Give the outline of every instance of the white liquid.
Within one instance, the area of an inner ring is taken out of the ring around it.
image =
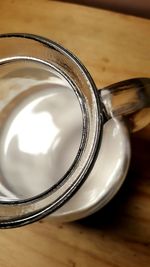
[[[61,78],[52,70],[48,70],[30,62],[22,62],[1,66],[0,71],[0,107],[1,111],[0,116],[0,200],[25,199],[36,196],[48,189],[61,179],[71,166],[77,154],[80,145],[82,134],[82,114],[78,100],[74,92],[67,82]],[[130,147],[128,133],[126,127],[122,122],[111,119],[104,126],[101,148],[94,166],[88,178],[77,192],[69,201],[50,216],[50,218],[56,220],[68,221],[78,219],[88,215],[103,207],[116,193],[124,180],[129,165],[130,157]]]
[[[24,199],[33,197],[47,190],[61,179],[71,166],[77,154],[80,145],[82,134],[82,114],[79,102],[73,90],[65,80],[59,77],[51,70],[39,69],[32,63],[28,66],[21,63],[13,63],[9,69],[5,66],[0,78],[1,90],[5,95],[0,103],[1,111],[4,115],[1,120],[0,145],[0,168],[1,172],[0,183],[0,199],[4,200],[17,199]]]

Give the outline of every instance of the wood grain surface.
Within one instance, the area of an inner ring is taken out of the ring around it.
[[[107,207],[91,217],[77,222],[65,224],[56,224],[46,221],[42,221],[22,228],[7,230],[0,230],[0,267],[41,267],[93,267],[150,267],[150,166],[150,127],[146,127],[145,129],[131,136],[132,152],[132,160],[130,169],[126,180],[122,188],[118,194]],[[150,77],[150,21],[97,9],[45,0],[28,0],[24,1],[16,0],[5,0],[0,2],[0,33],[13,32],[27,32],[42,35],[54,40],[69,49],[77,55],[87,67],[91,73],[98,87],[102,87],[117,81],[133,77],[143,76]]]

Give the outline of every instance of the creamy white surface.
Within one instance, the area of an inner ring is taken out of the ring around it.
[[[117,193],[125,178],[129,166],[131,150],[130,152],[130,141],[128,131],[126,126],[124,122],[116,119],[111,119],[104,125],[102,141],[100,151],[94,166],[91,172],[85,182],[72,198],[63,206],[48,217],[48,219],[63,221],[72,221],[89,215],[102,208],[107,202],[111,200],[113,196]]]

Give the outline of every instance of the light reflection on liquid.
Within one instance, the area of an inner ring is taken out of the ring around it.
[[[56,137],[59,132],[59,130],[56,126],[50,113],[46,112],[35,113],[34,108],[41,104],[39,103],[45,100],[46,100],[47,96],[43,96],[45,97],[39,97],[39,99],[34,100],[30,103],[24,108],[19,113],[15,118],[10,126],[9,130],[7,134],[7,138],[5,140],[4,152],[6,155],[8,148],[9,144],[13,138],[13,137],[17,136],[18,142],[19,150],[23,152],[36,155],[42,153],[42,154],[46,154],[54,142]]]

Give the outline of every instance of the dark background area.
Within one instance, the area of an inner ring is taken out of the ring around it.
[[[76,3],[84,5],[94,6],[94,7],[106,9],[115,11],[119,12],[133,15],[148,18],[150,18],[150,0],[60,0],[63,2],[69,2]],[[55,0],[57,1],[59,0]]]

